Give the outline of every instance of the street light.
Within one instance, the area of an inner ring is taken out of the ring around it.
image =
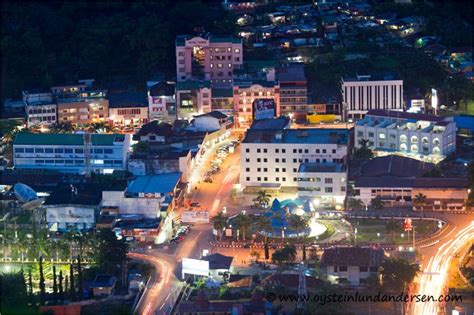
[[[227,211],[226,207],[223,207],[222,213],[225,215],[227,212]]]
[[[242,210],[243,215],[247,214],[246,213],[246,210]]]
[[[377,237],[380,237],[380,233],[377,233]]]

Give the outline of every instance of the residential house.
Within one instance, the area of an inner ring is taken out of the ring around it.
[[[347,284],[357,286],[363,284],[371,275],[378,275],[379,269],[384,259],[384,253],[383,249],[379,249],[355,247],[335,247],[325,249],[321,258],[320,267],[321,271],[326,275],[329,281],[339,284]]]
[[[124,92],[120,93],[109,93],[108,97],[109,101],[109,119],[114,127],[121,128],[125,128],[125,130],[131,130],[139,128],[144,124],[148,122],[149,113],[148,112],[148,105],[145,94],[138,92]]]

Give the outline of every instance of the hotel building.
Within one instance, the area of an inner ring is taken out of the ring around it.
[[[392,75],[358,75],[355,77],[348,77],[342,78],[341,89],[343,104],[343,110],[345,111],[346,119],[351,119],[355,120],[363,118],[367,111],[374,109],[395,110],[403,110],[403,80],[398,80]]]

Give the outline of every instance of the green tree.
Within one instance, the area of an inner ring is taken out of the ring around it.
[[[242,240],[245,241],[246,239],[246,232],[250,227],[252,222],[251,218],[247,215],[240,213],[235,218],[235,223],[237,227],[242,235]]]
[[[354,198],[350,198],[348,204],[348,208],[352,210],[360,210],[362,209],[364,205],[362,201],[362,200]]]
[[[39,263],[39,274],[40,278],[39,282],[40,292],[40,299],[41,305],[44,305],[45,303],[46,295],[45,286],[45,282],[43,266],[43,257],[41,256],[40,255],[38,265]]]
[[[223,213],[224,212],[220,212],[212,219],[214,228],[217,232],[216,238],[220,239],[218,240],[221,241],[222,239],[222,235],[223,231],[227,226],[227,219]]]
[[[256,199],[259,205],[262,207],[266,208],[270,202],[270,200],[271,196],[267,194],[264,190],[258,191]]]
[[[150,147],[148,143],[146,142],[139,142],[134,145],[133,146],[133,152],[136,153],[148,153],[150,151]]]
[[[95,252],[93,256],[96,263],[100,270],[104,271],[102,272],[114,273],[119,265],[122,265],[126,260],[128,248],[127,244],[124,239],[118,240],[114,232],[106,229],[102,229],[96,232],[96,245]]]
[[[296,231],[298,241],[300,238],[300,234],[305,231],[308,227],[308,218],[304,216],[301,216],[293,214],[289,216],[289,226]]]
[[[382,286],[393,292],[404,292],[408,289],[408,285],[412,282],[416,276],[420,272],[420,268],[418,264],[411,263],[405,260],[393,258],[389,259],[385,259],[381,266]]]
[[[63,281],[63,277],[62,270],[60,270],[59,273],[59,299],[62,303],[64,300],[64,296]]]
[[[427,196],[420,192],[420,193],[417,194],[413,200],[413,203],[416,208],[420,207],[419,208],[423,211],[423,207],[425,206],[426,202]]]
[[[79,300],[82,300],[83,288],[82,268],[81,263],[81,257],[82,256],[78,255],[77,260],[78,279],[78,285],[79,291],[78,296]]]
[[[31,269],[29,269],[28,274],[28,294],[30,303],[33,304],[33,286],[32,277],[32,273]]]
[[[371,202],[371,208],[375,209],[376,210],[382,210],[384,208],[384,204],[381,198],[377,196],[378,197],[373,198]]]
[[[33,310],[29,309],[27,304],[28,300],[28,296],[26,284],[24,280],[24,276],[22,272],[17,272],[15,273],[11,272],[9,273],[0,273],[1,292],[2,302],[1,306],[2,314],[32,314],[36,313]]]
[[[70,264],[69,267],[69,273],[70,271],[69,279],[70,285],[69,292],[71,302],[76,300],[76,291],[75,286],[74,271],[73,264]]]
[[[356,159],[370,159],[373,157],[373,153],[369,146],[368,147],[369,140],[365,139],[360,139],[359,142],[359,148],[355,148],[354,151],[353,157]]]
[[[259,232],[263,232],[264,234],[264,240],[265,244],[267,243],[268,233],[271,233],[272,230],[271,219],[263,215],[262,215],[258,217],[257,222],[257,228]]]
[[[57,266],[53,265],[53,291],[54,301],[57,302],[58,298],[58,293],[57,280],[56,271],[56,267]]]
[[[272,261],[279,265],[283,265],[281,264],[286,263],[292,262],[296,259],[297,251],[296,253],[296,248],[294,245],[286,244],[283,248],[276,250],[272,255]]]

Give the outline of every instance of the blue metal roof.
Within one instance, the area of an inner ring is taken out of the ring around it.
[[[165,194],[173,191],[180,179],[182,174],[181,172],[174,172],[176,173],[171,173],[155,175],[145,176],[137,176],[137,178],[130,183],[127,189],[128,193],[136,194],[141,193],[156,193]]]

